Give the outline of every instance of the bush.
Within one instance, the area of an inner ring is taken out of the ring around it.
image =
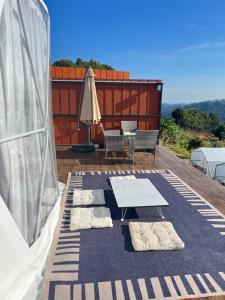
[[[195,138],[191,138],[188,143],[188,148],[187,148],[190,152],[193,148],[194,149],[201,147],[203,144],[203,140],[202,140],[198,137],[193,137]]]
[[[112,70],[114,70],[112,67],[106,64],[103,64],[95,60],[91,59],[86,61],[81,59],[82,58],[77,58],[76,62],[73,61],[69,59],[61,59],[57,61],[56,61],[51,65],[56,66],[73,67],[79,67],[86,68],[91,67],[94,69]]]
[[[172,144],[176,143],[176,139],[179,129],[177,125],[176,125],[172,119],[168,118],[161,118],[160,123],[160,138],[163,143],[168,144]]]
[[[176,123],[177,124],[184,128],[188,128],[194,130],[192,129],[199,131],[204,129],[205,130],[212,132],[215,128],[219,126],[221,122],[217,115],[213,113],[208,113],[195,109],[189,109],[185,110],[181,109],[178,108],[172,112],[172,116]]]
[[[218,138],[221,140],[224,140],[225,138],[225,125],[223,124],[221,125],[216,129],[213,131],[213,134]]]

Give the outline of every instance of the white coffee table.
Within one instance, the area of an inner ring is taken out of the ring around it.
[[[167,202],[151,182],[149,179],[124,179],[122,180],[110,180],[117,204],[119,208],[122,208],[122,214],[121,221],[124,221],[125,216],[128,208],[133,207],[131,208],[140,207],[157,207],[161,218],[164,219],[161,207],[170,205]]]

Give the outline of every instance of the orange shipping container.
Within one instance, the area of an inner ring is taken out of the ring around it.
[[[162,88],[163,84],[161,80],[130,80],[128,72],[107,71],[103,72],[97,72],[100,70],[95,70],[96,78],[96,87],[100,110],[102,117],[102,122],[105,129],[120,129],[120,124],[121,120],[137,120],[139,129],[159,129],[160,114],[161,110]],[[80,130],[78,130],[78,125],[79,109],[83,80],[77,79],[76,76],[84,76],[85,70],[81,72],[77,72],[74,68],[66,68],[71,70],[65,70],[65,68],[53,67],[52,70],[52,100],[53,116],[56,144],[75,144],[87,142],[87,126],[81,122]],[[103,145],[103,136],[99,125],[92,127],[92,142]],[[119,75],[124,77],[119,79]],[[64,77],[70,77],[69,79]]]

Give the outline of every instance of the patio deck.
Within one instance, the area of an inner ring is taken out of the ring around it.
[[[135,164],[132,164],[131,160],[127,159],[116,158],[105,160],[104,150],[99,150],[93,153],[87,154],[81,154],[73,153],[70,146],[57,146],[57,163],[59,180],[66,183],[67,179],[67,175],[69,172],[90,171],[106,171],[129,170],[162,169],[170,169],[187,184],[218,209],[225,215],[225,187],[217,183],[183,160],[174,155],[164,148],[159,146],[157,149],[155,163],[152,155],[149,160],[149,157],[148,153],[139,152],[135,153]]]
[[[104,156],[104,150],[99,150],[94,153],[88,154],[78,154],[72,153],[70,147],[65,146],[57,147],[57,160],[59,180],[66,182],[68,172],[95,171],[115,171],[122,170],[169,169],[173,172],[192,188],[224,214],[225,214],[225,188],[212,180],[190,165],[169,152],[165,149],[158,146],[155,164],[152,156],[149,160],[148,154],[144,153],[136,153],[135,165],[131,161],[127,161],[115,158],[105,161]],[[219,300],[225,299],[225,295],[221,296],[194,298],[197,299],[221,299]],[[46,297],[41,299],[47,299]],[[56,294],[56,298],[58,299]]]

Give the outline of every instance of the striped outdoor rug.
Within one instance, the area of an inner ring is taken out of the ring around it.
[[[65,194],[60,221],[55,237],[49,259],[42,292],[42,299],[57,300],[90,300],[94,299],[109,300],[116,299],[120,300],[131,299],[178,299],[225,294],[225,217],[211,205],[169,170],[138,170],[136,171],[80,172],[69,174]],[[117,206],[108,180],[109,176],[133,174],[138,178],[149,178],[170,205],[163,208],[163,213],[167,221],[172,222],[178,234],[185,243],[185,249],[176,251],[161,251],[135,252],[132,246],[128,226],[128,221],[161,221],[156,210],[152,208],[129,209],[125,221],[120,221],[121,213]],[[74,188],[79,189],[97,189],[101,188],[105,190],[106,205],[110,208],[113,221],[113,228],[77,231],[70,231],[69,226],[73,192]]]

